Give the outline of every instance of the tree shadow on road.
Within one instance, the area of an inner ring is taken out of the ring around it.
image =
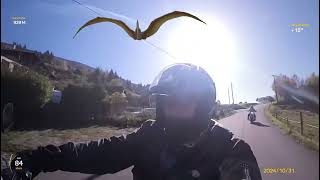
[[[259,122],[252,122],[251,124],[262,127],[271,127],[269,126]]]

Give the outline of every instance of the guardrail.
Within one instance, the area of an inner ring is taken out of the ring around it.
[[[302,112],[299,112],[300,116],[300,121],[297,121],[291,120],[287,117],[281,116],[277,113],[272,113],[272,116],[276,118],[277,119],[281,120],[286,121],[287,126],[289,127],[291,121],[291,123],[301,124],[300,125],[300,132],[302,136],[304,133],[304,126],[308,126],[309,127],[319,129],[319,128],[320,127],[309,124],[305,123],[303,119],[303,115]]]

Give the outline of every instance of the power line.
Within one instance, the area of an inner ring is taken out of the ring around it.
[[[145,41],[146,43],[154,47],[162,52],[166,54],[170,57],[177,60],[179,59],[177,58],[167,51],[158,46],[157,46],[154,44],[146,40]]]
[[[99,15],[99,16],[103,16],[103,15],[99,13],[87,6],[78,1],[74,0],[71,0],[74,2],[82,6],[83,6],[93,12]]]

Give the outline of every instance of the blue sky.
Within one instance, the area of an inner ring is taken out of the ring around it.
[[[166,23],[157,33],[146,42],[133,40],[120,28],[112,24],[104,23],[91,26],[80,32],[75,39],[72,38],[79,27],[89,20],[98,16],[87,9],[69,0],[1,0],[1,42],[17,42],[26,44],[28,48],[41,51],[50,50],[57,56],[87,64],[93,67],[99,67],[116,70],[119,75],[136,83],[150,83],[159,71],[164,67],[175,62],[184,62],[186,58],[194,59],[190,62],[204,66],[216,83],[217,89],[217,97],[224,103],[228,102],[227,89],[233,81],[235,101],[253,101],[258,97],[274,94],[271,89],[272,75],[281,73],[289,75],[297,74],[301,77],[305,77],[313,72],[319,73],[319,2],[315,0],[244,0],[240,1],[232,0],[199,0],[195,1],[187,0],[182,1],[176,0],[149,1],[97,0],[78,0],[107,17],[117,18],[123,20],[131,27],[135,27],[135,19],[139,20],[143,31],[154,18],[175,10],[190,12],[205,21],[212,27],[209,31],[213,38],[208,41],[203,40],[202,29],[209,27],[183,17]],[[290,27],[292,23],[311,24],[306,28],[301,32],[292,32]],[[27,25],[14,25],[11,16],[22,16],[26,18]],[[171,57],[159,49],[164,50],[176,58]],[[160,47],[156,48],[147,43],[151,43]]]

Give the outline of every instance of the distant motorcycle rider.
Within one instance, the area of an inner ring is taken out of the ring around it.
[[[251,105],[248,111],[249,111],[247,119],[249,120],[250,114],[253,114],[254,118],[255,119],[256,119],[256,115],[255,112],[257,112],[254,108],[254,107],[255,106]]]
[[[151,100],[156,105],[156,120],[148,120],[135,132],[128,135],[84,143],[76,144],[71,142],[58,146],[50,145],[33,150],[20,152],[15,155],[24,159],[26,166],[35,177],[40,172],[50,172],[58,170],[99,175],[118,172],[129,167],[134,166],[132,170],[134,180],[166,180],[173,179],[226,180],[261,180],[261,174],[255,157],[249,145],[242,140],[235,138],[230,131],[222,127],[215,121],[210,119],[212,115],[216,99],[216,92],[215,83],[204,69],[190,64],[175,64],[164,69],[155,79],[150,87]]]

